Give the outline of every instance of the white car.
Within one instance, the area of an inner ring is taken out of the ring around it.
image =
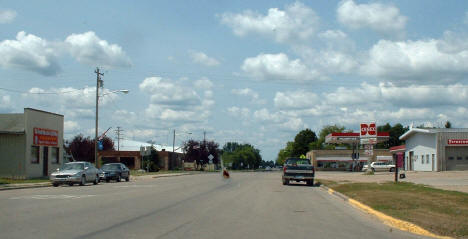
[[[55,188],[61,184],[68,184],[71,186],[76,183],[79,183],[80,185],[84,185],[88,182],[93,182],[95,185],[99,183],[99,173],[98,169],[94,167],[94,165],[88,162],[70,162],[72,163],[67,163],[63,165],[63,167],[58,169],[50,175],[50,180]]]
[[[381,171],[388,171],[393,172],[395,169],[395,165],[391,163],[383,162],[373,162],[370,164],[372,172]],[[365,164],[362,169],[362,171],[367,171],[369,165]]]

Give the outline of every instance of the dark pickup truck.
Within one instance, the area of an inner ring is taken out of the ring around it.
[[[283,185],[288,185],[290,181],[297,181],[295,182],[305,181],[311,187],[314,183],[315,170],[313,164],[312,166],[309,159],[293,158],[288,158],[285,163],[283,168],[283,172],[282,179]]]

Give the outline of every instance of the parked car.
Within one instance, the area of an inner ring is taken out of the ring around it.
[[[120,163],[108,163],[110,164],[105,164],[101,167],[101,171],[102,171],[100,175],[101,180],[106,180],[104,181],[109,182],[111,180],[115,180],[119,182],[123,179],[124,179],[129,182],[130,176],[130,171],[124,164]]]
[[[272,168],[269,166],[268,165],[265,169],[265,171],[272,171]]]
[[[88,182],[93,182],[95,185],[99,183],[99,176],[98,169],[92,164],[88,162],[71,162],[65,164],[55,172],[50,175],[50,180],[55,188],[61,184],[67,184],[71,186],[76,183],[79,183],[80,185],[84,185]]]
[[[288,185],[290,181],[295,181],[297,182],[304,181],[310,186],[314,185],[314,180],[315,170],[313,164],[312,166],[309,159],[293,158],[288,158],[285,163],[283,169],[283,174],[282,179],[283,185]]]
[[[370,164],[372,172],[381,171],[388,171],[393,172],[395,169],[395,165],[391,163],[383,162],[373,162]],[[367,171],[369,165],[365,164],[362,169],[362,171]]]

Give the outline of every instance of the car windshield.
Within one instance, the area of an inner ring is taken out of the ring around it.
[[[62,170],[83,170],[84,168],[84,164],[82,163],[68,163],[64,165],[61,169]]]
[[[102,166],[102,170],[116,170],[120,169],[120,165],[116,164],[107,164]]]
[[[292,159],[288,159],[286,162],[286,164],[291,165],[295,165],[293,164],[300,165],[310,165],[310,161],[307,159],[294,158]]]

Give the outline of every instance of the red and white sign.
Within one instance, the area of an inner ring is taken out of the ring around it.
[[[58,131],[56,130],[47,129],[39,128],[34,128],[33,131],[33,143],[34,145],[53,146],[57,146],[58,144]]]
[[[468,139],[448,139],[448,145],[468,145]]]
[[[361,123],[360,126],[360,137],[377,137],[377,130],[375,121],[370,123]]]

